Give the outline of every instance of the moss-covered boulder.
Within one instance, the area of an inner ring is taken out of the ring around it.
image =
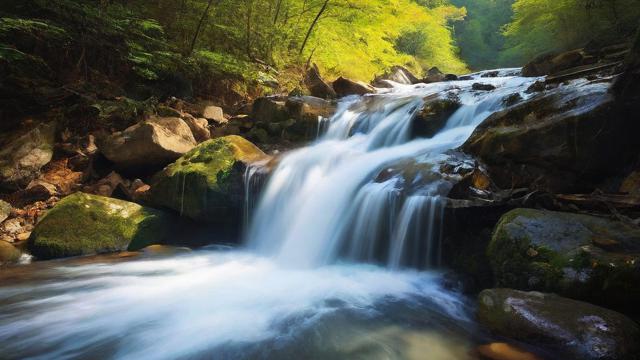
[[[29,251],[39,259],[47,259],[131,250],[138,250],[150,245],[162,243],[174,222],[171,216],[161,211],[141,206],[137,204],[116,199],[82,193],[76,193],[61,200],[53,209],[49,210],[42,220],[36,226],[27,245]]]
[[[15,247],[11,244],[5,241],[0,240],[0,265],[14,263],[18,262],[21,256],[21,252]]]
[[[593,360],[640,359],[640,328],[637,323],[619,313],[590,304],[561,297],[556,295],[536,292],[525,292],[509,289],[488,289],[479,294],[478,320],[496,334],[525,342],[555,351],[559,358]]]
[[[238,224],[241,219],[241,212],[244,201],[244,192],[243,177],[246,166],[254,162],[266,159],[266,155],[258,148],[250,142],[241,137],[235,135],[231,135],[204,142],[167,167],[160,173],[155,176],[151,189],[150,202],[155,205],[172,209],[189,218],[200,222],[226,224]]]
[[[529,209],[515,209],[505,214],[495,228],[488,249],[488,254],[497,285],[519,289],[556,292],[565,296],[597,303],[628,313],[638,313],[631,305],[640,301],[640,229],[629,224],[586,215]]]

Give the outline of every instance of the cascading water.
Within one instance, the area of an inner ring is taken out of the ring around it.
[[[534,79],[517,78],[512,69],[495,78],[481,78],[498,88],[491,92],[471,91],[472,80],[412,86],[398,86],[382,94],[344,99],[334,117],[320,126],[321,138],[310,146],[284,155],[264,187],[264,175],[257,169],[247,170],[246,215],[260,196],[247,233],[249,249],[209,248],[168,257],[148,255],[133,260],[115,257],[39,262],[26,267],[0,270],[0,359],[352,359],[423,359],[427,352],[430,359],[472,359],[470,349],[484,338],[468,315],[471,309],[464,297],[443,287],[440,273],[412,269],[438,266],[441,254],[440,237],[446,186],[437,175],[438,163],[445,152],[460,145],[486,116],[503,107],[502,98],[516,92],[522,93]],[[443,129],[430,139],[411,139],[411,121],[427,96],[453,93],[463,105],[449,118]],[[413,177],[402,177],[382,170],[405,159],[429,171]],[[361,260],[387,265],[356,264]],[[336,263],[340,256],[353,261]]]
[[[413,194],[407,194],[401,179],[396,177],[380,182],[375,178],[385,166],[410,158],[423,164],[436,164],[442,154],[461,145],[471,134],[475,127],[492,113],[503,108],[505,96],[522,92],[536,79],[516,77],[517,69],[501,70],[497,77],[483,77],[486,73],[472,74],[469,80],[396,87],[382,94],[348,98],[340,103],[336,114],[327,124],[323,124],[324,134],[311,146],[297,150],[283,157],[267,184],[253,218],[253,223],[248,234],[248,244],[260,253],[274,256],[283,264],[290,266],[312,267],[334,262],[340,256],[353,260],[381,263],[396,268],[405,266],[425,268],[439,265],[440,238],[444,196],[449,189],[436,179],[426,183]],[[412,123],[425,98],[453,96],[459,99],[461,106],[447,121],[444,127],[430,139],[412,139]],[[494,91],[472,91],[472,84],[479,81],[496,86]]]

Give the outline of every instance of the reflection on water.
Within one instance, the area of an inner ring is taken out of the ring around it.
[[[65,359],[88,358],[131,359],[201,359],[222,358],[330,359],[341,358],[370,359],[423,359],[428,352],[428,359],[462,359],[467,358],[475,329],[469,318],[470,308],[463,298],[442,288],[437,273],[389,270],[368,265],[341,264],[310,270],[283,269],[270,260],[242,252],[214,250],[157,258],[111,257],[41,263],[2,271],[0,292],[0,346],[3,358]]]

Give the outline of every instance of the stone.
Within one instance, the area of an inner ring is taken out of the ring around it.
[[[321,98],[326,99],[331,99],[336,98],[336,94],[334,90],[321,76],[318,68],[316,64],[313,64],[307,71],[304,78],[304,83],[312,96]]]
[[[640,229],[632,225],[593,216],[561,212],[529,209],[515,209],[503,215],[495,228],[487,250],[487,254],[498,286],[527,290],[534,290],[557,293],[561,295],[602,305],[622,312],[632,314],[638,310],[632,305],[640,301],[640,245]]]
[[[269,158],[263,152],[250,142],[239,136],[231,135],[220,138],[212,139],[201,144],[156,175],[152,181],[149,202],[154,205],[168,208],[177,212],[182,216],[201,222],[237,225],[241,217],[241,212],[244,202],[244,191],[243,178],[245,169],[249,164]]]
[[[150,245],[162,243],[171,229],[171,225],[174,221],[171,216],[161,211],[125,201],[87,194],[78,192],[63,199],[40,220],[35,227],[28,242],[27,247],[31,254],[40,259],[48,259],[122,251],[135,251]]]
[[[459,109],[461,105],[459,99],[455,96],[442,95],[438,94],[437,95],[428,97],[424,99],[424,103],[421,109],[417,114],[412,123],[412,137],[422,137],[427,138],[432,137],[445,126],[449,117]]]
[[[363,82],[351,80],[343,77],[340,77],[332,83],[333,88],[335,91],[338,97],[343,97],[351,95],[359,95],[361,96],[367,94],[374,93],[375,89],[370,85]]]
[[[7,264],[16,263],[20,260],[21,252],[15,247],[11,244],[5,241],[0,240],[0,265]]]
[[[522,70],[522,75],[526,77],[535,77],[556,74],[564,70],[581,65],[584,58],[584,54],[582,50],[574,50],[558,54],[556,53],[548,53],[537,57],[533,60],[525,65]]]
[[[429,83],[439,82],[444,81],[445,77],[445,73],[444,75],[437,67],[431,67],[433,68],[429,69],[425,77],[422,81],[423,82],[428,84]]]
[[[481,355],[483,359],[498,360],[541,360],[543,359],[532,353],[510,344],[502,342],[498,343],[493,343],[482,345],[477,347],[477,352]]]
[[[495,90],[495,86],[491,85],[492,84],[477,83],[473,83],[472,86],[472,90],[481,91],[490,91]]]
[[[420,82],[420,80],[406,68],[401,66],[393,66],[389,71],[382,75],[378,76],[374,79],[373,83],[374,87],[389,88],[393,86],[391,82],[396,83],[407,85],[416,84]]]
[[[617,312],[586,303],[565,298],[556,295],[537,292],[525,292],[509,289],[488,289],[479,293],[478,318],[479,322],[498,335],[525,342],[554,351],[562,358],[591,360],[640,359],[640,327],[632,320]]]
[[[625,193],[634,196],[640,196],[640,171],[636,170],[631,173],[625,178],[620,186],[619,191],[621,193]]]
[[[10,190],[15,190],[26,187],[30,181],[36,178],[40,173],[41,168],[50,162],[53,156],[53,147],[56,127],[55,123],[43,123],[34,128],[21,136],[11,139],[2,146],[0,152],[0,187]]]
[[[209,124],[206,118],[195,118],[190,115],[186,115],[181,118],[189,127],[196,141],[200,143],[210,139],[211,135],[209,128]]]
[[[223,109],[218,106],[209,105],[205,106],[202,112],[202,118],[212,121],[218,124],[223,124],[227,122],[227,119],[225,118]]]
[[[195,147],[197,143],[188,125],[181,118],[159,118],[155,117],[132,126],[121,132],[117,132],[108,137],[100,139],[98,146],[103,155],[119,167],[124,169],[143,168],[153,168],[162,167],[170,163]]]
[[[12,210],[12,206],[8,203],[2,200],[0,200],[0,223],[1,223],[8,218],[11,214]]]

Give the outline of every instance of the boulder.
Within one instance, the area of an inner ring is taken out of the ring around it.
[[[620,222],[587,215],[531,209],[515,209],[505,214],[495,227],[487,253],[498,286],[527,290],[554,292],[573,298],[592,302],[627,313],[638,312],[632,305],[640,302],[640,228]]]
[[[334,90],[328,83],[324,81],[320,75],[319,70],[316,64],[313,64],[307,71],[305,75],[304,82],[310,93],[313,96],[325,99],[331,99],[336,97],[336,94]]]
[[[286,129],[288,134],[294,139],[309,141],[314,139],[318,134],[319,119],[324,118],[330,118],[336,112],[336,103],[319,98],[308,96],[301,96],[299,97],[291,97],[287,99],[285,106],[290,117],[296,121],[290,127]]]
[[[93,195],[78,192],[63,199],[40,220],[31,234],[27,247],[32,254],[40,259],[47,259],[130,250],[138,250],[150,245],[161,243],[166,237],[174,220],[166,213],[130,202]]]
[[[140,167],[147,168],[155,168],[164,166],[180,157],[197,145],[196,141],[188,125],[181,118],[160,118],[156,117],[132,126],[121,132],[117,132],[98,141],[98,148],[106,158],[115,163],[119,168],[132,169]]]
[[[373,84],[375,87],[388,88],[392,87],[392,85],[389,81],[396,83],[407,85],[415,84],[421,81],[407,69],[401,66],[393,66],[389,71],[382,75],[378,76],[374,79]]]
[[[625,178],[620,186],[619,191],[621,193],[625,193],[634,196],[640,196],[640,170],[636,170],[631,173]]]
[[[255,100],[252,107],[252,118],[257,122],[273,123],[278,122],[282,122],[291,118],[286,107],[286,99],[277,97],[262,97]]]
[[[190,115],[186,114],[187,115],[183,115],[182,119],[189,127],[196,141],[200,143],[210,139],[211,135],[209,128],[209,124],[206,118],[196,118]]]
[[[489,289],[481,292],[479,296],[478,317],[480,323],[486,326],[495,334],[522,341],[554,351],[562,358],[591,360],[640,359],[640,327],[632,320],[617,312],[586,303],[565,298],[556,295],[536,292],[525,292],[509,289]]]
[[[227,119],[224,117],[224,113],[222,108],[221,107],[210,105],[206,105],[208,106],[205,106],[202,112],[202,117],[205,119],[218,123],[218,124],[222,124],[227,122]]]
[[[429,83],[440,82],[445,80],[445,74],[440,71],[437,67],[432,67],[432,68],[428,70],[426,75],[424,79],[421,81],[428,84]]]
[[[450,117],[460,106],[459,99],[453,95],[446,95],[442,96],[437,94],[436,96],[430,96],[424,99],[424,104],[422,108],[417,114],[412,124],[412,137],[432,137],[446,125],[447,121]]]
[[[569,85],[547,90],[515,105],[494,113],[478,126],[463,146],[464,150],[480,159],[488,166],[491,176],[501,188],[531,187],[534,182],[536,188],[556,192],[576,193],[593,191],[604,178],[617,174],[620,168],[629,163],[640,147],[635,136],[640,127],[632,112],[623,110],[608,91],[608,84],[595,82]]]
[[[186,217],[201,222],[235,225],[240,221],[244,198],[243,176],[247,165],[268,158],[265,154],[253,144],[239,136],[232,135],[207,141],[201,144],[156,175],[153,180],[149,200],[151,204],[172,209]]]
[[[53,154],[53,147],[55,136],[55,123],[41,124],[21,136],[11,139],[1,146],[0,153],[0,187],[11,190],[15,190],[27,186],[29,182],[38,176],[42,167],[51,161]]]
[[[11,244],[5,241],[0,240],[0,265],[13,263],[17,263],[21,256],[21,252],[15,247]]]
[[[522,69],[522,76],[529,77],[535,77],[555,74],[567,69],[581,65],[584,58],[584,54],[582,50],[574,50],[558,54],[556,53],[549,53],[541,55],[525,65]]]
[[[356,81],[342,77],[340,77],[334,81],[332,85],[338,97],[343,97],[351,95],[363,95],[373,93],[376,91],[372,86],[360,81]]]

